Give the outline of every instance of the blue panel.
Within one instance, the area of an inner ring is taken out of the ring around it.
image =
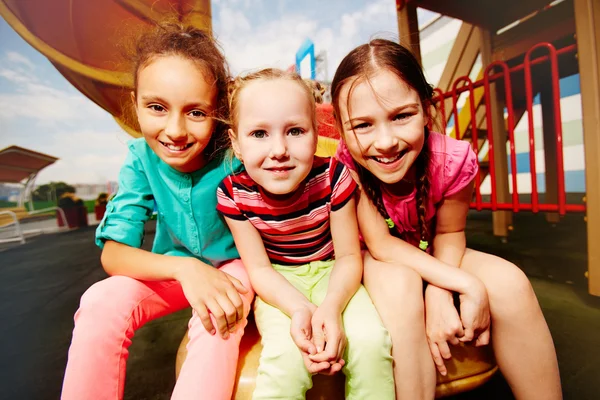
[[[302,44],[298,50],[296,54],[296,71],[301,75],[301,69],[300,71],[302,61],[306,56],[310,56],[310,69],[311,67],[310,75],[313,80],[316,78],[316,61],[315,56],[314,43],[310,39],[306,39]]]
[[[565,190],[567,193],[578,192],[585,192],[585,174],[583,170],[578,171],[565,171]],[[545,193],[546,189],[545,180],[545,174],[543,173],[536,174],[538,190],[538,193]]]

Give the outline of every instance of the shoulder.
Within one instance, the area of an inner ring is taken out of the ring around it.
[[[431,165],[434,170],[429,173],[439,179],[439,188],[443,197],[449,196],[457,192],[466,186],[474,177],[478,171],[477,156],[473,150],[470,142],[457,139],[431,131],[428,143],[431,156]]]

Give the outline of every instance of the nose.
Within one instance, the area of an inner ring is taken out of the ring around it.
[[[273,135],[271,138],[271,147],[269,156],[273,159],[278,159],[283,158],[288,156],[288,151],[287,142],[285,134],[283,135]]]
[[[387,125],[380,126],[376,133],[376,138],[374,143],[374,147],[379,151],[384,152],[393,149],[398,146],[399,142],[398,137],[394,133],[390,126],[386,124]]]
[[[175,141],[179,141],[187,136],[187,132],[186,131],[184,118],[182,116],[172,113],[174,114],[169,115],[165,129],[165,133],[169,139]]]

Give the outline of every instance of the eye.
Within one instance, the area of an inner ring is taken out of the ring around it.
[[[259,139],[264,138],[266,135],[267,134],[266,131],[262,130],[258,130],[250,133],[250,136]]]
[[[400,120],[404,120],[411,117],[414,114],[410,113],[400,113],[395,116],[394,116],[393,120],[395,121]]]
[[[158,104],[151,104],[146,107],[152,110],[152,111],[159,112],[164,112],[165,110],[166,109],[162,106]]]
[[[195,118],[201,118],[206,116],[206,113],[200,110],[193,110],[189,112],[189,116],[190,115]]]
[[[371,124],[366,122],[364,122],[359,124],[358,124],[352,127],[352,130],[362,130],[367,128],[371,126]]]
[[[303,134],[304,132],[304,130],[300,128],[293,128],[289,130],[288,133],[291,136],[299,136]]]

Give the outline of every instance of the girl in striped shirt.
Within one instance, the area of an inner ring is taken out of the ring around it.
[[[303,81],[297,74],[273,69],[266,69],[235,80],[230,90],[231,126],[229,133],[234,154],[243,162],[246,171],[226,177],[217,190],[218,211],[224,215],[257,295],[254,306],[256,323],[261,334],[263,347],[253,399],[275,398],[304,399],[306,391],[312,387],[311,375],[316,373],[333,374],[342,370],[346,376],[346,399],[394,399],[394,389],[390,338],[361,282],[363,265],[359,239],[354,196],[356,185],[347,168],[334,158],[322,158],[315,156],[317,137],[315,106],[320,96],[311,84]]]

